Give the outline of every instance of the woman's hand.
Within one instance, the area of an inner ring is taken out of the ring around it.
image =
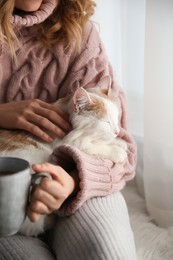
[[[71,129],[70,123],[68,121],[68,116],[54,105],[45,102],[37,99],[33,100],[18,101],[2,104],[0,106],[0,128],[13,129],[20,129],[25,130],[29,132],[47,142],[53,141],[52,137],[48,133],[48,132],[56,135],[60,137],[64,137],[66,133],[68,133]]]
[[[78,187],[78,183],[79,181],[77,176],[75,175],[72,176],[68,174],[64,169],[59,166],[54,165],[49,163],[43,163],[41,164],[36,164],[32,166],[33,170],[36,172],[45,172],[49,173],[52,177],[52,181],[48,178],[43,178],[43,179],[40,184],[41,185],[36,185],[33,189],[30,204],[28,210],[28,216],[31,222],[36,222],[42,214],[49,214],[54,211],[60,208],[63,203],[70,195],[74,194],[74,192],[77,192]]]

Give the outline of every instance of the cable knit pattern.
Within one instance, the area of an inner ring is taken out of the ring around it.
[[[74,147],[62,146],[55,150],[51,158],[52,162],[60,165],[69,171],[77,170],[80,178],[80,190],[76,196],[66,201],[58,212],[61,215],[69,215],[73,213],[88,199],[95,196],[105,196],[115,191],[121,190],[124,186],[126,181],[133,178],[136,164],[136,147],[127,130],[126,116],[127,116],[125,97],[122,91],[119,87],[114,76],[103,45],[95,26],[90,22],[87,23],[83,37],[81,47],[81,52],[77,55],[73,43],[67,52],[63,43],[54,46],[53,51],[48,50],[43,44],[37,41],[37,29],[36,24],[41,22],[47,18],[54,9],[55,5],[53,0],[45,0],[38,11],[32,14],[21,16],[13,16],[12,22],[20,28],[21,37],[20,39],[22,48],[16,47],[16,53],[18,61],[17,65],[9,58],[9,54],[7,49],[0,47],[0,103],[16,100],[39,98],[48,102],[53,102],[59,98],[65,96],[80,86],[87,88],[95,86],[101,77],[108,74],[112,77],[112,95],[116,96],[119,100],[121,105],[120,108],[120,132],[119,137],[125,140],[128,146],[128,158],[124,163],[116,164],[108,160],[103,160],[95,156],[90,156],[85,154]]]

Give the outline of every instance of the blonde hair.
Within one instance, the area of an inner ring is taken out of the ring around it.
[[[66,47],[69,47],[74,40],[76,41],[76,46],[80,47],[81,38],[83,30],[85,24],[88,20],[94,13],[95,1],[91,0],[56,0],[59,2],[57,6],[51,15],[42,23],[37,25],[39,38],[43,41],[46,46],[50,48],[53,44],[62,41],[60,40],[65,40],[66,44]],[[0,0],[0,44],[5,44],[9,45],[13,57],[15,56],[14,45],[14,41],[18,41],[17,32],[11,22],[11,16],[13,12],[14,8],[14,1],[10,0]]]
[[[14,1],[10,1],[0,0],[0,44],[8,44],[11,50],[12,54],[14,54],[14,40],[18,41],[17,40],[17,38],[16,34],[13,29],[11,22],[11,15],[12,11],[14,8]]]

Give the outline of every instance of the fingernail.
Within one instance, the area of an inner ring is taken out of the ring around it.
[[[53,142],[53,139],[50,137],[48,137],[48,142]]]

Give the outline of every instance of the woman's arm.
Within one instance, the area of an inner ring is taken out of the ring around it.
[[[34,100],[16,101],[3,104],[0,104],[0,128],[11,129],[20,129],[25,130],[29,132],[47,142],[53,141],[52,137],[47,133],[51,133],[60,137],[64,137],[65,134],[71,130],[70,124],[69,124],[67,115],[61,111],[53,105],[37,99]]]

